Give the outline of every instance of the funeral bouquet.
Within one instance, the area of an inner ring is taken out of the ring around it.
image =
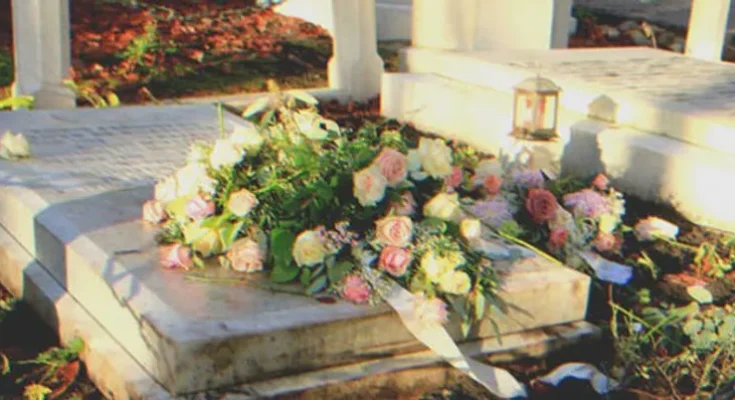
[[[381,281],[396,282],[413,294],[418,316],[439,323],[446,321],[448,311],[460,315],[465,334],[474,322],[484,317],[489,305],[497,302],[498,276],[492,261],[527,256],[530,250],[545,254],[531,243],[545,243],[547,251],[561,258],[585,253],[594,248],[610,252],[620,242],[620,218],[624,212],[623,197],[599,177],[590,186],[571,193],[562,180],[552,180],[540,170],[530,168],[527,153],[488,157],[469,146],[434,137],[404,134],[385,125],[365,125],[352,132],[318,115],[315,99],[304,93],[278,94],[255,102],[243,114],[252,121],[224,134],[213,143],[194,143],[185,166],[155,185],[155,198],[143,204],[143,219],[161,226],[161,265],[170,268],[205,268],[205,260],[217,260],[221,266],[243,274],[265,271],[274,283],[299,283],[310,296],[336,295],[358,304],[381,301]]]

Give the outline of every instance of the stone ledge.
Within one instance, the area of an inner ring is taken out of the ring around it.
[[[538,73],[553,80],[562,87],[561,105],[569,111],[582,114],[601,113],[614,119],[616,123],[644,131],[670,137],[714,151],[735,154],[735,116],[733,108],[735,65],[698,60],[668,51],[645,48],[566,49],[541,51],[500,50],[467,52],[452,52],[408,47],[401,52],[401,71],[435,74],[457,81],[510,93],[514,85]]]
[[[639,197],[672,205],[693,222],[735,232],[735,210],[729,204],[730,190],[724,182],[729,182],[735,167],[735,155],[710,150],[674,139],[587,119],[585,114],[562,109],[559,122],[560,141],[554,143],[526,142],[535,152],[534,159],[538,165],[555,173],[566,172],[588,178],[598,172],[606,173],[620,190]],[[386,74],[383,83],[381,111],[383,115],[412,123],[420,129],[451,137],[463,138],[485,151],[494,153],[518,143],[507,136],[511,129],[512,103],[511,93],[456,81],[433,74]]]
[[[0,228],[0,282],[16,297],[25,301],[32,306],[53,329],[58,332],[61,342],[66,344],[78,336],[85,342],[85,348],[80,358],[86,363],[88,375],[105,397],[117,399],[167,399],[171,396],[160,386],[143,369],[97,321],[71,296],[60,285],[41,265],[32,258],[4,228]]]

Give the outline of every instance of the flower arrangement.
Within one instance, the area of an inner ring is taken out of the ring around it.
[[[444,323],[449,311],[459,314],[465,334],[475,321],[484,317],[487,305],[497,302],[498,275],[492,261],[522,257],[518,246],[546,254],[530,243],[545,243],[545,251],[571,264],[588,263],[600,277],[611,276],[610,263],[600,266],[600,259],[591,256],[593,250],[602,253],[619,251],[623,230],[624,199],[600,174],[589,187],[571,190],[565,180],[549,178],[543,171],[530,168],[531,161],[525,152],[493,158],[476,152],[473,148],[434,137],[405,135],[384,125],[366,125],[355,131],[345,130],[317,113],[316,100],[303,93],[290,96],[280,94],[258,101],[245,111],[244,116],[259,121],[210,143],[194,143],[185,166],[156,185],[154,198],[143,205],[144,220],[160,225],[161,263],[167,268],[204,268],[206,260],[218,260],[220,265],[240,273],[267,271],[273,283],[300,283],[308,295],[334,294],[355,303],[375,303],[381,300],[381,281],[390,278],[414,294],[417,316]],[[653,224],[644,235],[650,236],[667,226]],[[624,270],[622,281],[629,279],[631,271]]]

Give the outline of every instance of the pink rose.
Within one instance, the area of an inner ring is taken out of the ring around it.
[[[545,189],[530,189],[527,196],[526,203],[526,208],[534,221],[539,224],[550,220],[554,217],[559,205],[553,193]]]
[[[393,246],[386,246],[382,251],[379,257],[378,264],[380,268],[386,271],[391,275],[395,277],[403,276],[412,260],[412,256],[409,250]]]
[[[215,206],[214,202],[205,199],[200,196],[196,196],[189,201],[186,205],[185,209],[190,218],[197,220],[205,218],[211,215],[215,212]]]
[[[400,152],[394,149],[386,147],[379,153],[374,162],[378,167],[382,174],[386,179],[389,186],[395,187],[406,179],[408,171],[408,160],[406,156]]]
[[[568,235],[568,233],[566,229],[562,227],[558,227],[553,229],[550,233],[548,244],[548,248],[553,251],[556,251],[562,248],[566,242]]]
[[[376,230],[375,235],[378,242],[385,246],[406,247],[411,243],[413,232],[413,224],[411,218],[404,216],[388,216],[376,221]]]
[[[346,299],[356,304],[366,303],[370,297],[370,286],[361,278],[355,275],[351,275],[345,278],[344,285],[342,292],[342,296]]]
[[[445,183],[447,187],[451,188],[455,188],[461,184],[463,179],[463,173],[461,168],[457,166],[452,168],[452,173],[445,177]]]
[[[157,224],[161,222],[166,219],[166,214],[163,203],[159,201],[155,200],[149,200],[144,203],[142,210],[143,220],[152,224]]]
[[[409,216],[415,213],[416,202],[411,192],[407,191],[402,194],[401,199],[392,203],[389,208],[389,213],[396,215],[403,216]]]
[[[592,186],[598,189],[599,190],[606,190],[609,184],[609,180],[605,175],[600,173],[596,175],[592,182]]]
[[[483,185],[489,196],[494,196],[500,193],[501,186],[503,182],[503,180],[500,176],[496,175],[488,175],[483,181]]]
[[[160,249],[160,259],[161,265],[167,268],[182,268],[187,270],[193,266],[193,261],[191,251],[191,249],[180,244],[175,244],[173,245],[167,246]]]
[[[228,259],[233,270],[240,272],[254,272],[263,270],[264,259],[264,255],[259,244],[250,238],[241,238],[234,242],[232,246],[225,256]]]
[[[414,311],[417,318],[418,319],[427,323],[437,323],[442,324],[446,323],[448,319],[447,306],[442,300],[436,297],[428,298],[422,293],[414,294],[413,303],[414,301]]]

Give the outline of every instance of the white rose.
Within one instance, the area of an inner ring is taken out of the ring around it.
[[[5,158],[21,158],[30,156],[30,145],[22,133],[14,134],[9,131],[7,131],[0,140],[0,154]]]
[[[308,110],[301,110],[301,111],[294,113],[294,119],[300,132],[309,139],[316,140],[323,140],[327,138],[330,130],[339,132],[339,126],[333,121],[324,119],[315,112]]]
[[[467,294],[471,288],[471,279],[465,272],[456,270],[445,274],[439,279],[439,287],[443,292],[452,294],[461,295]]]
[[[442,178],[452,173],[452,150],[440,139],[430,139],[425,137],[420,139],[418,150],[419,155],[423,169],[431,176],[435,178]]]
[[[251,124],[247,124],[247,126],[237,126],[229,138],[232,143],[245,150],[247,156],[252,156],[257,155],[261,148],[264,142],[262,135],[258,132],[257,128]]]
[[[353,174],[353,181],[354,185],[353,190],[353,195],[357,198],[359,203],[364,206],[373,206],[383,199],[387,185],[387,180],[376,166],[371,166]]]
[[[177,190],[177,197],[195,194],[200,190],[206,193],[213,193],[216,187],[216,180],[215,180],[209,176],[206,165],[202,163],[190,163],[177,171],[175,175]]]
[[[292,254],[294,259],[299,266],[312,266],[323,262],[327,252],[319,234],[315,231],[311,230],[301,232],[296,238],[292,250]]]
[[[431,217],[440,219],[445,221],[458,222],[462,216],[458,194],[457,192],[451,194],[442,192],[438,194],[429,201],[424,206],[423,212],[426,217]]]
[[[659,238],[666,240],[674,240],[679,232],[679,228],[673,224],[657,217],[649,217],[642,220],[637,223],[634,228],[635,234],[639,241],[650,241]]]
[[[164,204],[168,203],[172,201],[177,198],[178,194],[177,187],[177,181],[175,177],[168,177],[160,181],[156,184],[154,190],[154,199]]]
[[[200,143],[195,143],[191,145],[189,153],[187,156],[187,163],[198,163],[206,161],[207,157],[208,150],[207,145]]]
[[[210,163],[213,169],[219,169],[225,167],[231,167],[241,161],[244,155],[243,149],[239,147],[229,140],[227,139],[218,139],[215,143],[210,158]]]
[[[227,203],[227,207],[234,215],[241,217],[246,217],[258,203],[256,196],[251,192],[245,189],[242,189],[231,194]]]
[[[461,220],[460,226],[460,230],[461,234],[466,240],[471,241],[481,238],[482,226],[480,220],[473,218]]]

